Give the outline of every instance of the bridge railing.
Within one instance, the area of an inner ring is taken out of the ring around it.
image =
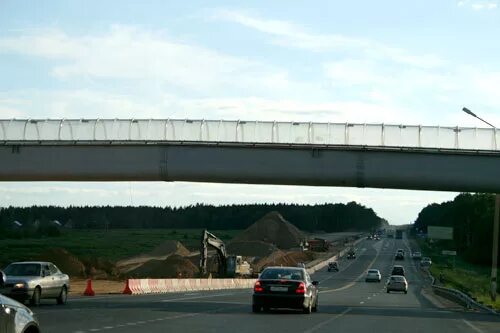
[[[367,146],[482,150],[495,151],[500,150],[500,129],[403,125],[328,123],[237,121],[213,120],[181,120],[177,119],[155,120],[134,119],[126,120],[121,119],[41,120],[29,119],[25,120],[0,120],[0,142],[41,141],[101,141],[105,142],[122,141],[152,141],[252,143],[298,144]]]

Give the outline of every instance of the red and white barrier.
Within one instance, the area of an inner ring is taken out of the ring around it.
[[[193,291],[212,290],[235,289],[242,289],[253,288],[256,279],[210,279],[127,279],[123,294],[148,294],[161,293],[180,292]]]

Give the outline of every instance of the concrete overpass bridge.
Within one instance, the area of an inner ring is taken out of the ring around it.
[[[277,184],[385,188],[485,192],[500,192],[500,129],[374,124],[278,122],[166,119],[168,120],[118,119],[44,120],[26,119],[22,120],[0,120],[0,181],[190,181],[228,183]]]

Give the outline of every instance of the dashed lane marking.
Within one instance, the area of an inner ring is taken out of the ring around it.
[[[303,332],[306,333],[311,333],[316,331],[320,329],[331,322],[343,316],[347,313],[353,309],[349,307],[350,308],[348,308],[339,314],[336,315],[324,321],[319,323],[311,328]]]
[[[145,321],[129,322],[125,324],[118,324],[114,326],[107,326],[99,328],[92,328],[85,331],[81,331],[83,330],[72,332],[74,333],[78,333],[97,332],[101,331],[106,330],[118,329],[125,326],[133,326],[146,324],[155,321],[171,320],[196,316],[209,313],[213,313],[229,307],[222,307],[213,310],[193,313],[183,314],[172,316],[163,317],[152,320]]]

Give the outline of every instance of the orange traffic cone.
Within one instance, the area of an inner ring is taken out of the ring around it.
[[[87,285],[85,290],[83,294],[85,296],[95,296],[95,293],[92,288],[92,283],[91,279],[88,279],[87,281]]]
[[[130,295],[132,294],[132,290],[130,288],[129,283],[129,279],[127,279],[126,282],[125,289],[123,290],[123,294],[126,294]]]

